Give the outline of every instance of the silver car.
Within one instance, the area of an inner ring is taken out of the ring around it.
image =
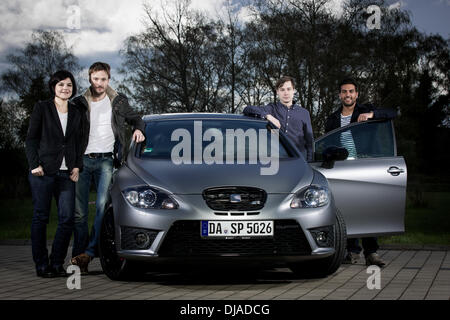
[[[102,268],[109,278],[117,280],[146,271],[151,267],[179,262],[197,264],[261,264],[286,265],[295,273],[301,276],[323,277],[333,273],[339,268],[344,256],[347,237],[390,235],[404,232],[404,213],[406,186],[406,166],[403,158],[397,156],[393,124],[389,121],[375,121],[360,123],[337,129],[316,140],[315,145],[315,162],[309,164],[286,136],[264,120],[229,114],[166,114],[144,116],[146,141],[139,144],[132,143],[125,163],[115,174],[100,234],[99,249]]]

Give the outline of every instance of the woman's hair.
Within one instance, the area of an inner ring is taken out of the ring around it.
[[[50,79],[48,83],[50,91],[54,96],[55,92],[55,88],[56,84],[65,79],[70,78],[70,79],[72,83],[72,95],[69,97],[71,98],[76,95],[77,91],[76,83],[73,75],[69,71],[63,70],[59,70],[54,73],[50,78]]]

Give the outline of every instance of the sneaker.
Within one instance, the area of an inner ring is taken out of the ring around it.
[[[88,264],[92,261],[92,257],[85,253],[83,253],[71,259],[71,263],[72,265],[76,265],[80,268],[81,274],[81,275],[85,275],[88,274]]]
[[[366,264],[367,266],[371,265],[375,265],[381,267],[385,266],[385,262],[381,259],[377,253],[370,253],[366,258]]]
[[[360,256],[358,253],[352,252],[348,252],[343,261],[343,264],[354,264],[358,263]]]

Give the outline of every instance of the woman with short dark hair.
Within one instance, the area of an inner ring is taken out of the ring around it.
[[[69,71],[61,70],[54,73],[49,80],[49,89],[53,94],[53,98],[35,103],[31,117],[26,140],[26,154],[30,169],[29,178],[32,193],[33,213],[31,230],[32,254],[38,276],[47,278],[67,275],[63,265],[67,252],[74,224],[75,185],[82,167],[81,138],[81,116],[75,105],[68,100],[76,94],[76,84],[73,76]],[[58,210],[58,224],[50,256],[48,256],[46,231],[50,216],[51,202],[54,195]]]

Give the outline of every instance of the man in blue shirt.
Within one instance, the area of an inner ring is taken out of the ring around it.
[[[288,76],[284,76],[277,81],[276,86],[279,102],[269,104],[265,106],[247,106],[243,111],[244,115],[251,116],[257,116],[268,120],[272,123],[288,136],[303,155],[306,161],[313,161],[313,134],[310,116],[308,110],[294,103],[293,99],[295,91],[295,82],[293,78]]]

